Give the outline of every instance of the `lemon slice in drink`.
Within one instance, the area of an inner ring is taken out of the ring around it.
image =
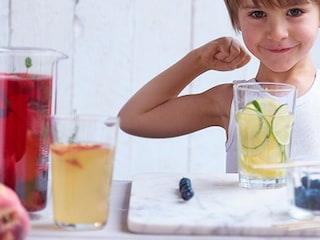
[[[263,113],[263,115],[268,116],[268,115],[272,116],[275,112],[278,109],[279,105],[276,101],[270,98],[259,98],[255,100],[254,100],[249,103],[248,103],[246,107],[250,107],[250,108],[254,107],[255,109],[261,113]]]
[[[242,147],[249,149],[257,149],[262,146],[266,142],[270,135],[270,126],[268,122],[262,114],[256,109],[249,105],[241,111],[236,114],[236,118],[238,123],[239,137],[240,135]]]
[[[281,145],[288,145],[290,141],[291,131],[293,123],[293,115],[289,113],[288,106],[287,104],[281,104],[276,110],[273,117],[271,125],[272,132],[277,142]]]

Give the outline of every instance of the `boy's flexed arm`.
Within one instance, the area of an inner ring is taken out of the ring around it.
[[[182,135],[212,125],[220,125],[222,124],[212,122],[212,118],[219,115],[218,108],[214,108],[215,97],[210,95],[210,102],[207,93],[190,95],[178,97],[178,94],[194,79],[201,74],[209,70],[227,71],[241,67],[249,61],[250,57],[246,51],[236,39],[224,37],[210,42],[192,51],[175,64],[157,76],[140,89],[123,107],[118,114],[121,119],[121,128],[128,133],[141,136],[152,137],[168,137]],[[217,96],[217,101],[224,94],[220,92]],[[207,111],[208,107],[215,110]],[[217,92],[213,88],[212,93]],[[226,89],[222,87],[221,90]]]

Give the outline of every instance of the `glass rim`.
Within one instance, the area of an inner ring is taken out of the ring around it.
[[[236,83],[234,84],[234,88],[237,90],[244,90],[257,91],[261,92],[262,91],[273,92],[292,91],[292,90],[296,91],[297,89],[297,87],[291,84],[286,83],[270,82],[244,82],[240,83]],[[280,86],[280,88],[267,88],[264,86]],[[251,86],[260,86],[262,87],[258,89],[254,88],[251,88]]]
[[[94,121],[98,120],[99,121],[110,122],[119,123],[120,119],[118,116],[94,114],[78,114],[74,115],[70,114],[64,114],[60,115],[54,115],[50,116],[50,119],[53,120],[66,120],[72,121],[70,120],[85,121]]]
[[[31,54],[35,56],[39,56],[50,57],[56,56],[59,59],[65,59],[69,57],[65,54],[57,50],[49,48],[31,47],[26,46],[10,47],[6,47],[0,46],[0,56],[3,55],[23,55]]]

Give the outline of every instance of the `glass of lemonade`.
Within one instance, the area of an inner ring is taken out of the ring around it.
[[[270,164],[280,164],[286,162],[289,158],[291,139],[291,135],[294,119],[294,110],[296,95],[296,87],[288,84],[264,82],[248,82],[234,85],[235,116],[237,121],[238,143],[238,159],[239,181],[240,186],[248,188],[277,188],[285,185],[286,178],[284,169],[278,169],[262,168]]]
[[[51,127],[52,141],[50,147],[52,166],[52,189],[54,217],[55,223],[60,227],[67,229],[75,229],[85,230],[98,229],[104,227],[107,222],[109,209],[109,200],[112,181],[114,159],[119,121],[115,116],[111,118],[99,116],[74,116],[65,117],[55,116],[51,118]]]

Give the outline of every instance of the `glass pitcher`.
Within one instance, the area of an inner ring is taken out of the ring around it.
[[[45,208],[47,200],[49,141],[49,116],[55,113],[56,87],[56,79],[57,65],[60,60],[67,58],[67,56],[57,51],[51,49],[31,48],[0,48],[0,181],[11,188],[15,190],[26,209],[31,212],[40,210]]]

